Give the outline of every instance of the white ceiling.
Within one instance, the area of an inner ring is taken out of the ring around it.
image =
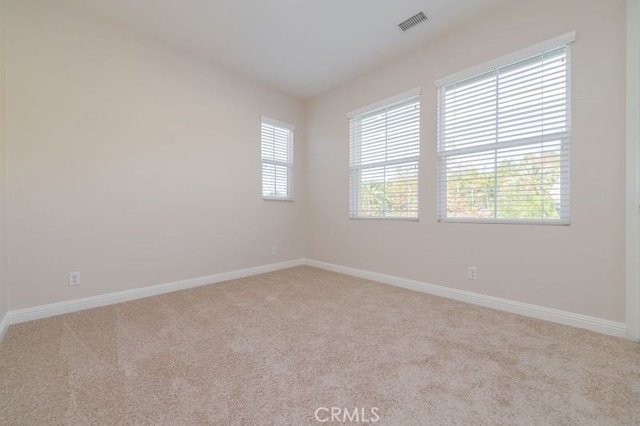
[[[310,98],[394,58],[508,0],[68,0],[177,47],[186,50],[299,98]],[[419,11],[427,13],[428,21],[404,33],[396,25]]]

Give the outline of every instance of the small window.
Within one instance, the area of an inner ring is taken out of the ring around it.
[[[418,220],[418,181],[420,146],[420,107],[419,90],[414,90],[375,104],[349,114],[350,132],[350,218],[401,219]]]
[[[517,59],[510,55],[508,63],[439,86],[439,121],[438,144],[439,174],[439,221],[570,224],[569,152],[570,136],[570,88],[569,47],[567,42],[560,46],[548,46],[543,51]]]
[[[262,117],[261,136],[262,180],[262,195],[265,199],[288,200],[292,200],[293,176],[293,136],[294,126],[264,117]]]

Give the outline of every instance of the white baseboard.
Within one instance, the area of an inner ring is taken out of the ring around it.
[[[167,283],[139,288],[79,299],[55,303],[34,307],[9,311],[0,325],[4,325],[5,328],[13,324],[94,308],[153,296],[171,292],[250,276],[289,268],[306,264],[303,259],[295,260],[232,271]]]
[[[10,324],[9,321],[9,316],[7,312],[2,318],[2,320],[0,320],[0,341],[1,343],[7,330]]]
[[[303,265],[324,269],[403,288],[435,295],[525,316],[577,327],[619,337],[626,337],[627,329],[626,324],[540,306],[495,297],[378,273],[309,259],[299,259],[205,276],[129,290],[17,310],[9,311],[0,322],[0,342],[9,325],[34,320],[144,298],[176,291],[260,274]]]
[[[626,324],[570,312],[510,300],[452,288],[430,284],[403,278],[343,266],[314,260],[307,259],[303,262],[307,265],[349,275],[403,288],[461,301],[490,308],[557,323],[582,328],[609,335],[627,338],[627,328]]]

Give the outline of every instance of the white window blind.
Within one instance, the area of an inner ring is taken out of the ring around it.
[[[350,132],[350,218],[361,218],[418,219],[418,177],[420,146],[420,107],[419,90],[414,90],[349,114]]]
[[[446,221],[568,224],[570,220],[569,144],[570,140],[570,89],[569,46],[566,44],[459,81],[447,84],[439,88],[439,120],[438,143],[439,175],[439,220]]]
[[[293,136],[294,126],[264,117],[262,117],[261,136],[262,180],[262,192],[263,198],[270,199],[279,199],[290,200],[293,198],[292,189],[293,167]]]

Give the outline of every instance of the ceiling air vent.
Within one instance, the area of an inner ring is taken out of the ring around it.
[[[398,25],[399,28],[404,32],[423,22],[427,20],[427,18],[424,12],[419,12],[419,13],[407,19],[399,24]]]

